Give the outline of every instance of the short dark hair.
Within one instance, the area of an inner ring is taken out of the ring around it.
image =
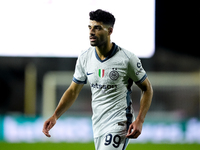
[[[94,20],[98,22],[103,22],[104,24],[111,25],[113,28],[115,21],[115,17],[110,13],[106,11],[99,9],[95,10],[97,11],[92,11],[89,13],[90,19],[90,20]]]

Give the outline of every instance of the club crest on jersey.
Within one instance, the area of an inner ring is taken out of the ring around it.
[[[103,78],[105,74],[105,70],[103,69],[99,69],[98,74],[100,78]]]
[[[112,70],[109,74],[110,79],[113,80],[117,80],[119,78],[119,74],[116,70],[118,69],[116,68],[112,68]]]

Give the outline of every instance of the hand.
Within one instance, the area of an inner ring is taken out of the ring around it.
[[[52,116],[53,117],[51,117],[47,120],[45,121],[43,127],[43,131],[42,131],[47,137],[51,137],[50,133],[49,135],[49,131],[56,123],[56,118]]]
[[[142,128],[143,123],[141,121],[137,121],[137,120],[133,122],[129,127],[128,132],[126,136],[128,138],[134,138],[135,139],[141,134]]]

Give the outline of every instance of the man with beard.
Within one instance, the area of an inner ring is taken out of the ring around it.
[[[53,115],[44,123],[43,132],[47,137],[50,137],[49,130],[56,124],[56,120],[71,106],[76,99],[84,84],[86,84],[88,80],[91,86],[92,98],[92,108],[93,112],[92,121],[93,125],[94,141],[96,150],[124,150],[128,144],[129,138],[137,138],[141,133],[144,120],[151,103],[153,92],[151,84],[144,69],[143,68],[141,63],[137,56],[112,42],[110,37],[113,31],[115,21],[115,17],[109,12],[98,9],[98,10],[90,12],[90,21],[88,26],[89,30],[89,36],[91,47],[87,51],[82,52],[77,61],[73,80],[69,88],[65,91]],[[141,89],[142,93],[140,103],[140,109],[137,118],[135,119],[133,114],[132,103],[130,96],[133,82]]]

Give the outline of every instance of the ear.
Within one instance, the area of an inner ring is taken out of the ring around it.
[[[113,32],[113,27],[109,27],[108,29],[108,33],[110,36]]]

